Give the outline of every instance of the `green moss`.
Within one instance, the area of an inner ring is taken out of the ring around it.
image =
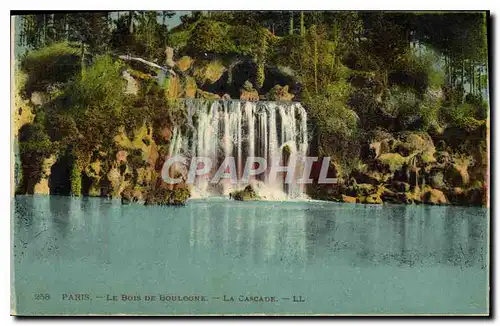
[[[176,205],[183,205],[188,200],[190,196],[190,192],[189,189],[185,188],[176,188],[173,190],[173,194],[171,196],[171,204]]]
[[[388,166],[391,172],[392,171],[393,172],[400,169],[403,165],[408,163],[408,158],[401,155],[397,153],[384,153],[386,154],[381,154],[378,158],[379,161],[384,165]]]
[[[196,67],[194,71],[194,76],[199,84],[203,84],[206,82],[210,83],[214,83],[219,80],[222,75],[226,70],[225,66],[224,66],[220,60],[214,60],[204,64]]]
[[[185,188],[176,188],[172,190],[164,188],[158,188],[150,190],[147,194],[145,201],[145,205],[173,205],[177,206],[180,205],[184,205],[189,198],[190,197],[190,193],[189,189]]]
[[[76,161],[72,163],[71,176],[70,174],[71,189],[71,195],[74,196],[81,196],[82,192],[82,171],[80,167],[78,165]]]

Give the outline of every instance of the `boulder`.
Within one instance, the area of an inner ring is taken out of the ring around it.
[[[463,187],[469,184],[470,179],[469,174],[467,170],[468,166],[468,162],[462,162],[450,164],[446,167],[444,176],[447,183],[452,186],[457,187]]]
[[[195,98],[197,93],[197,86],[196,81],[193,77],[187,76],[184,83],[185,84],[184,89],[184,96],[187,98]]]
[[[173,68],[175,65],[175,63],[173,59],[174,51],[174,49],[170,47],[166,47],[165,52],[165,65],[171,68]]]
[[[194,61],[191,57],[187,56],[184,56],[180,58],[176,63],[177,68],[182,72],[186,72],[188,70],[192,67]]]
[[[253,101],[259,101],[260,99],[258,92],[254,90],[255,91],[246,92],[248,91],[242,91],[240,95],[240,100]]]
[[[123,162],[127,162],[127,160],[128,152],[124,150],[121,150],[117,152],[116,156],[116,160],[118,163]]]
[[[288,85],[283,86],[279,85],[275,85],[269,92],[267,95],[267,99],[271,101],[291,101],[294,97],[294,95],[289,93],[288,90],[289,89]]]
[[[378,194],[374,194],[364,197],[362,203],[369,204],[383,204],[383,202],[380,195]]]
[[[393,172],[402,168],[404,164],[408,164],[408,158],[401,155],[402,154],[396,153],[385,153],[387,154],[382,154],[377,158],[377,162],[379,162],[384,171]]]
[[[356,203],[357,201],[355,197],[344,195],[342,195],[342,201],[345,203]]]
[[[355,170],[351,172],[351,176],[355,179],[357,183],[365,183],[375,185],[380,184],[380,183],[385,181],[385,178],[383,174],[377,171],[374,171],[366,169],[364,170]]]
[[[209,99],[215,100],[216,99],[220,99],[221,97],[217,94],[207,92],[200,89],[197,89],[196,94],[196,98]]]
[[[169,142],[172,136],[172,131],[170,127],[165,127],[161,129],[160,134],[163,140]]]
[[[423,198],[424,203],[434,205],[445,205],[449,203],[448,200],[445,195],[441,190],[435,189],[429,189],[424,193]]]
[[[190,192],[188,188],[184,186],[182,187],[178,187],[171,190],[163,187],[157,187],[148,191],[145,197],[144,205],[171,205],[175,206],[184,205],[190,196]]]
[[[221,61],[217,60],[213,60],[206,62],[206,61],[196,65],[193,75],[195,77],[197,84],[201,86],[207,84],[213,84],[217,82],[223,75],[227,68],[223,65]]]
[[[233,191],[235,192],[230,193],[230,198],[241,201],[248,201],[257,200],[260,198],[259,197],[256,193],[251,185],[247,185],[243,190]]]
[[[408,183],[395,180],[391,182],[391,189],[393,189],[397,192],[406,192],[410,191],[410,186]]]
[[[427,180],[431,187],[438,189],[441,189],[445,187],[444,176],[443,172],[439,169],[432,169],[427,177]]]

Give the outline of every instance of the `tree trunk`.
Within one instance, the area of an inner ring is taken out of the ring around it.
[[[304,13],[305,12],[301,11],[300,16],[300,35],[303,36],[305,35],[305,31],[304,18]]]
[[[129,11],[128,21],[129,31],[130,35],[132,35],[134,31],[133,21],[133,17],[134,13],[133,11]]]
[[[318,68],[317,70],[318,62],[318,51],[317,38],[316,29],[315,32],[313,36],[314,38],[314,74],[315,90],[316,96],[318,93]]]
[[[482,90],[481,79],[481,68],[479,68],[477,76],[478,88],[477,90],[479,95],[482,95],[482,92],[483,88]]]
[[[472,60],[469,60],[469,93],[472,94],[473,92],[473,69]]]
[[[47,15],[43,14],[43,45],[46,45],[47,43],[47,21],[46,16]]]
[[[292,35],[294,30],[293,12],[293,11],[290,12],[289,29],[289,35]]]
[[[462,60],[461,69],[461,92],[464,88],[464,64],[465,66],[464,60]],[[462,96],[462,100],[463,102],[463,98]]]
[[[82,77],[84,75],[85,61],[85,44],[82,39],[81,44],[81,73]]]

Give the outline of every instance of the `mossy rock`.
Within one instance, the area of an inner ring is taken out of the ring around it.
[[[260,99],[258,92],[256,90],[248,91],[242,90],[240,94],[240,100],[251,101],[259,101]]]
[[[227,70],[220,60],[213,60],[202,66],[195,67],[194,74],[193,74],[198,84],[202,85],[206,83],[213,84],[219,80],[223,74]]]
[[[201,90],[202,89],[197,89],[196,94],[196,98],[199,98],[213,100],[221,99],[221,97],[217,94],[216,94]]]
[[[457,187],[463,187],[469,184],[470,179],[468,171],[467,172],[468,164],[466,163],[455,163],[447,166],[445,170],[445,174],[444,174],[446,182],[452,186]]]
[[[171,205],[175,206],[184,205],[190,196],[190,192],[188,188],[184,187],[179,187],[172,190],[163,187],[159,187],[151,190],[145,195],[145,205]]]
[[[425,192],[424,191],[423,199],[424,203],[432,205],[445,205],[450,203],[444,193],[440,190],[431,188]]]
[[[187,76],[185,80],[185,91],[184,89],[185,97],[188,98],[195,98],[196,96],[197,90],[197,86],[196,81],[193,77]]]
[[[180,78],[176,76],[170,76],[165,79],[164,89],[165,87],[165,96],[167,100],[172,100],[177,99],[183,97],[184,93],[181,83]]]
[[[377,189],[374,185],[368,184],[355,184],[345,189],[347,190],[347,194],[354,197],[363,197],[376,193]]]
[[[444,175],[442,171],[433,169],[435,170],[431,170],[430,174],[427,179],[428,179],[429,184],[434,188],[439,189],[441,189],[445,187]]]
[[[389,171],[394,172],[402,168],[404,164],[408,164],[409,159],[408,158],[403,156],[398,153],[384,153],[386,154],[381,154],[377,159],[377,161],[381,163],[384,167],[388,169]]]
[[[289,93],[288,90],[289,89],[288,85],[283,86],[279,85],[275,85],[269,92],[267,95],[267,99],[271,101],[290,101],[294,98],[294,94]]]
[[[135,69],[129,68],[127,71],[134,79],[148,81],[153,80],[156,78],[151,75]]]
[[[373,195],[366,196],[364,199],[364,203],[369,204],[383,204],[383,202],[381,198],[378,194],[371,194]]]
[[[395,180],[391,184],[391,189],[393,189],[397,192],[403,192],[403,193],[411,191],[410,190],[410,186],[408,183]]]
[[[429,165],[437,161],[435,157],[434,156],[435,151],[433,150],[427,150],[419,154],[417,159],[419,163],[425,166]]]
[[[180,58],[176,63],[177,66],[180,71],[184,72],[190,69],[192,66],[194,62],[194,61],[191,57],[187,56],[184,56]]]
[[[379,184],[383,182],[384,182],[387,177],[383,174],[377,171],[368,170],[364,170],[366,171],[356,169],[356,170],[352,171],[350,175],[351,177],[355,179],[357,183],[365,183],[375,185]]]
[[[349,196],[345,195],[342,195],[341,198],[342,198],[342,202],[347,203],[356,203],[357,201],[356,197]]]
[[[134,196],[134,191],[133,186],[130,185],[122,191],[121,196],[121,203],[124,204],[128,204],[134,202],[138,201],[137,200]]]
[[[251,185],[247,185],[243,190],[235,191],[231,193],[230,194],[230,198],[241,201],[249,201],[256,200],[260,199]]]
[[[413,197],[411,193],[407,192],[394,192],[387,189],[381,194],[381,199],[385,202],[399,204],[410,204],[414,203]]]

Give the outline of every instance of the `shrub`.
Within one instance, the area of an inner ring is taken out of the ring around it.
[[[397,86],[393,86],[390,90],[386,101],[385,112],[387,114],[398,122],[399,128],[403,130],[408,129],[420,119],[420,111],[421,101],[412,89]]]
[[[446,108],[443,112],[444,119],[451,125],[457,127],[461,128],[468,131],[472,131],[475,130],[485,122],[476,119],[476,108],[470,104],[465,103],[456,107]]]
[[[258,30],[249,26],[245,25],[237,25],[232,27],[229,31],[229,37],[231,41],[234,45],[238,53],[254,57],[258,53],[259,49],[259,45],[261,41],[261,36]]]
[[[400,60],[396,63],[394,71],[389,76],[391,84],[409,87],[420,94],[423,94],[428,88],[435,89],[440,89],[444,84],[444,71],[435,64],[439,61],[439,57],[431,50],[427,49],[422,52],[424,53],[413,52],[409,52]]]
[[[225,23],[204,19],[203,19],[198,22],[192,32],[187,44],[188,51],[195,56],[200,56],[200,54],[209,53],[225,54],[237,51],[229,36],[230,26]]]
[[[54,43],[54,44],[29,52],[22,60],[20,65],[22,71],[28,75],[24,91],[27,96],[31,96],[32,92],[37,91],[47,91],[49,86],[66,82],[74,76],[81,69],[81,57],[79,49],[70,45],[69,43]]]
[[[305,99],[304,103],[308,109],[309,114],[312,121],[317,127],[317,133],[319,145],[319,154],[322,156],[329,156],[334,158],[341,164],[343,169],[347,170],[356,157],[359,157],[360,145],[360,138],[359,119],[356,113],[347,107],[341,102],[332,97],[320,96],[316,96]]]
[[[474,108],[474,114],[476,119],[482,120],[487,119],[488,115],[488,102],[483,100],[481,95],[475,95],[468,93],[465,98],[465,103],[472,105]]]
[[[113,60],[109,55],[104,55],[96,58],[94,62],[90,67],[86,67],[77,80],[69,86],[68,92],[74,102],[75,105],[85,109],[86,107],[91,106],[102,108],[104,110],[112,110],[119,113],[124,103],[124,93],[125,81],[122,77],[121,72],[123,67],[121,63]]]
[[[26,124],[19,130],[19,144],[21,167],[22,174],[21,183],[17,192],[23,194],[28,193],[33,194],[35,184],[39,182],[42,175],[43,161],[56,151],[56,149],[46,132],[43,124],[36,122],[34,123]]]

